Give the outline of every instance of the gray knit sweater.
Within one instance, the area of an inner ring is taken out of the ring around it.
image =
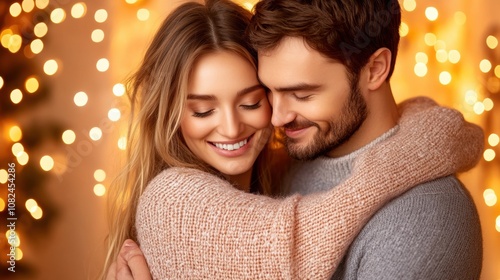
[[[452,175],[416,187],[392,201],[376,213],[358,235],[336,271],[332,279],[355,279],[360,280],[379,279],[479,279],[482,263],[482,243],[481,230],[478,215],[473,201],[458,179]],[[354,159],[368,148],[391,136],[397,131],[395,127],[362,149],[340,158],[331,158],[323,157],[313,161],[294,163],[287,181],[290,192],[305,194],[327,190],[350,176]]]

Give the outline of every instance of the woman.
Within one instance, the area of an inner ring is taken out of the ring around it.
[[[271,111],[264,88],[257,82],[255,54],[242,36],[252,14],[233,3],[222,1],[209,1],[205,4],[189,3],[182,5],[169,15],[157,33],[132,83],[131,98],[134,117],[130,131],[128,164],[123,174],[124,180],[110,195],[115,204],[111,213],[110,246],[107,263],[114,261],[124,240],[130,238],[138,240],[150,266],[153,278],[193,279],[262,278],[274,279],[323,278],[338,264],[349,244],[370,216],[387,201],[418,183],[469,168],[476,162],[481,134],[476,127],[467,126],[456,112],[444,110],[427,101],[406,103],[397,135],[373,148],[357,164],[353,176],[326,194],[301,197],[297,195],[280,199],[254,195],[247,192],[271,195],[280,192],[269,168],[276,168],[267,157],[270,147],[267,143],[271,131],[269,125]],[[460,141],[471,145],[473,155],[465,159],[453,152]],[[438,166],[429,166],[425,157],[434,157],[443,152],[443,156],[432,159]],[[451,128],[460,137],[449,137]],[[412,170],[422,171],[415,179]],[[397,147],[385,153],[387,147]],[[426,125],[432,120],[432,129]],[[318,246],[318,240],[326,245]],[[431,142],[434,149],[427,148]],[[278,150],[271,150],[271,156]]]

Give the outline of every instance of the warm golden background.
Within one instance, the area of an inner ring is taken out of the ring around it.
[[[0,231],[8,231],[8,163],[16,163],[15,204],[17,258],[15,274],[8,271],[7,255],[10,249],[6,237],[10,232],[0,235],[0,279],[37,279],[95,279],[103,258],[103,240],[106,234],[105,217],[106,190],[115,174],[126,143],[121,139],[125,134],[123,123],[127,108],[121,82],[136,68],[155,29],[172,8],[186,1],[174,0],[36,0],[1,0],[0,8]],[[397,101],[419,95],[430,96],[442,104],[460,110],[468,120],[483,126],[485,133],[485,155],[476,168],[460,176],[473,196],[481,218],[484,238],[484,266],[482,279],[500,280],[500,207],[496,197],[500,195],[500,159],[499,154],[500,117],[500,21],[498,17],[500,1],[494,0],[473,1],[457,0],[438,1],[424,0],[400,0],[404,10],[400,54],[392,82]],[[250,9],[256,1],[240,0],[241,4]]]

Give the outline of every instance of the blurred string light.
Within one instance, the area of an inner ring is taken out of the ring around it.
[[[456,11],[454,15],[454,20],[457,25],[464,25],[466,22],[467,17],[466,17],[465,13],[461,11]]]
[[[49,30],[49,28],[45,22],[40,22],[36,24],[35,23],[35,27],[33,27],[33,33],[39,38],[41,38],[45,36]]]
[[[480,62],[479,67],[482,73],[487,73],[492,69],[492,65],[491,62],[487,59],[484,59]]]
[[[109,69],[110,63],[109,65],[109,60],[105,58],[102,58],[98,60],[96,64],[96,67],[99,72],[105,72]]]
[[[14,156],[17,157],[22,154],[23,151],[24,153],[24,148],[22,144],[20,143],[15,143],[12,145],[12,149],[11,149]]]
[[[137,11],[137,15],[138,20],[143,21],[147,21],[150,17],[150,11],[148,9],[142,8]]]
[[[500,138],[497,134],[493,133],[489,135],[488,140],[488,144],[493,147],[496,147],[499,143],[500,142]]]
[[[434,7],[427,7],[425,10],[425,14],[426,18],[430,21],[434,21],[438,19],[439,14],[438,10]]]
[[[23,151],[19,153],[16,158],[19,164],[24,166],[25,165],[27,164],[29,160],[29,156],[26,151]]]
[[[108,117],[111,121],[115,122],[119,120],[121,118],[121,114],[120,110],[116,108],[113,108],[108,111]]]
[[[96,43],[102,42],[104,39],[105,34],[104,34],[103,30],[99,29],[95,29],[91,34],[91,40]]]
[[[39,82],[36,77],[31,77],[27,79],[25,83],[25,88],[27,92],[32,93],[36,92],[38,90],[39,86]]]
[[[12,17],[16,17],[20,15],[22,11],[22,9],[21,5],[17,2],[16,2],[12,4],[11,5],[9,8],[9,12]]]
[[[500,231],[500,214],[496,219],[496,229],[499,233]]]
[[[76,134],[71,130],[65,130],[62,135],[62,139],[65,144],[69,145],[75,142],[76,138]]]
[[[102,23],[106,21],[108,17],[108,14],[106,10],[104,9],[100,9],[95,12],[94,17],[95,21],[99,23]]]
[[[403,9],[409,12],[414,11],[416,8],[416,1],[414,0],[404,0],[403,3]]]
[[[400,36],[403,37],[407,36],[409,32],[409,28],[408,24],[405,23],[407,22],[401,22],[400,29]]]
[[[30,43],[30,47],[31,51],[35,54],[39,54],[43,50],[44,46],[43,42],[39,39],[35,39]]]
[[[53,169],[54,165],[54,161],[52,157],[47,155],[44,155],[40,160],[40,164],[41,168],[45,171],[49,171]]]
[[[495,159],[496,155],[495,151],[492,149],[486,149],[483,154],[484,160],[488,162],[489,162]]]
[[[87,11],[87,8],[85,3],[81,2],[73,5],[71,10],[71,14],[73,18],[78,19],[84,17]]]
[[[19,142],[22,138],[23,134],[22,135],[22,131],[18,126],[14,125],[9,130],[9,136],[11,140],[11,141],[15,142]]]
[[[126,150],[127,145],[127,141],[126,137],[123,136],[118,139],[118,143],[117,144],[119,149],[122,150]]]
[[[138,2],[138,0],[126,0],[124,1],[128,4],[134,4]]]
[[[13,104],[18,104],[22,101],[23,97],[21,90],[17,89],[13,89],[15,90],[11,91],[10,98]]]
[[[0,75],[0,89],[3,87],[4,83],[4,81],[2,77]]]
[[[122,96],[124,95],[126,90],[124,85],[122,83],[118,83],[113,86],[113,90],[112,90],[114,95],[118,97]]]
[[[95,169],[94,175],[94,179],[98,182],[103,182],[106,178],[106,173],[105,171],[101,169],[97,169],[96,171]]]
[[[76,106],[81,107],[82,107],[86,105],[88,101],[88,97],[86,93],[81,91],[79,92],[77,92],[74,97],[74,102]]]
[[[66,12],[61,8],[55,8],[50,14],[50,18],[53,23],[58,24],[63,22],[66,18]]]
[[[486,42],[487,46],[491,49],[495,49],[498,45],[498,39],[495,37],[491,35],[487,37]]]
[[[92,127],[89,132],[89,136],[92,140],[97,141],[101,139],[102,135],[102,130],[98,127]]]
[[[35,3],[34,0],[23,0],[22,5],[21,3],[23,11],[27,13],[31,12],[34,8],[35,7]]]
[[[106,191],[106,187],[102,184],[99,183],[95,185],[93,189],[95,195],[98,196],[102,196],[104,195]]]
[[[483,197],[486,205],[490,207],[494,206],[497,202],[497,197],[494,191],[495,190],[490,189],[486,189],[483,193]]]
[[[35,0],[35,4],[37,8],[42,10],[46,8],[49,4],[49,0]]]
[[[49,59],[51,60],[47,60],[44,64],[43,69],[45,73],[46,74],[50,76],[54,75],[58,70],[59,69],[59,65],[57,61],[53,59]]]

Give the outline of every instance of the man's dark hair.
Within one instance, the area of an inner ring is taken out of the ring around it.
[[[253,47],[259,51],[271,50],[279,44],[284,37],[302,37],[309,46],[327,57],[341,62],[346,66],[349,74],[357,76],[372,54],[380,48],[385,47],[392,52],[391,68],[387,80],[390,78],[394,69],[400,36],[399,29],[401,18],[401,9],[397,0],[262,0],[256,4],[254,16],[247,31],[248,37]]]

